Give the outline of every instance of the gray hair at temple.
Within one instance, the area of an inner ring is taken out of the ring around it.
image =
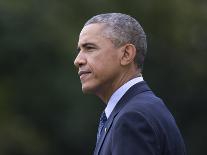
[[[86,22],[84,26],[95,23],[102,23],[106,24],[107,27],[105,31],[103,32],[105,37],[110,38],[115,46],[115,47],[119,47],[123,45],[128,43],[133,44],[136,48],[136,56],[135,61],[138,66],[142,71],[143,67],[144,61],[147,51],[147,44],[145,32],[137,20],[130,16],[125,14],[119,13],[107,13],[105,14],[100,14],[93,17]]]

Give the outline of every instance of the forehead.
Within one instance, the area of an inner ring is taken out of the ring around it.
[[[89,42],[97,42],[95,41],[102,39],[100,40],[106,39],[108,38],[104,37],[104,33],[103,33],[105,30],[105,24],[100,24],[94,23],[96,24],[91,24],[84,26],[81,32],[80,31],[79,39],[79,43],[77,44],[83,44]]]
[[[84,26],[80,33],[80,37],[86,35],[90,35],[88,34],[92,35],[96,35],[99,34],[99,36],[104,29],[105,28],[105,24],[97,23],[93,23],[95,24],[91,24]]]

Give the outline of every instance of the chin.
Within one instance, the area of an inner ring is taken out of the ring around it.
[[[94,89],[93,88],[88,86],[82,85],[82,92],[85,94],[90,93],[94,93]]]
[[[83,82],[82,83],[82,92],[85,94],[90,93],[91,94],[95,94],[95,96],[98,90],[99,87],[100,89],[100,83],[96,81],[85,81]]]
[[[89,93],[92,94],[96,95],[98,91],[98,88],[100,88],[100,86],[98,82],[92,82],[94,83],[90,82],[84,82],[86,83],[82,83],[82,92],[85,94]]]

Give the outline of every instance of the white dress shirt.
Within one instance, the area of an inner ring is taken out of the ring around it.
[[[144,77],[139,77],[135,78],[129,81],[116,90],[112,95],[109,100],[105,109],[106,116],[108,119],[110,115],[114,108],[118,102],[127,91],[128,89],[137,83],[142,82],[140,81],[144,81],[143,78]]]

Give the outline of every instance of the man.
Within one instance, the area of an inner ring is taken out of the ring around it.
[[[97,137],[97,141],[94,153],[94,155],[185,155],[185,148],[182,137],[174,119],[162,101],[162,100],[155,96],[142,77],[142,71],[144,60],[147,50],[146,36],[141,26],[135,19],[127,15],[119,13],[109,13],[105,14],[101,14],[93,17],[87,21],[82,30],[79,37],[78,48],[78,54],[74,62],[74,63],[78,70],[82,86],[82,91],[85,93],[92,93],[98,96],[107,105],[101,117]]]

